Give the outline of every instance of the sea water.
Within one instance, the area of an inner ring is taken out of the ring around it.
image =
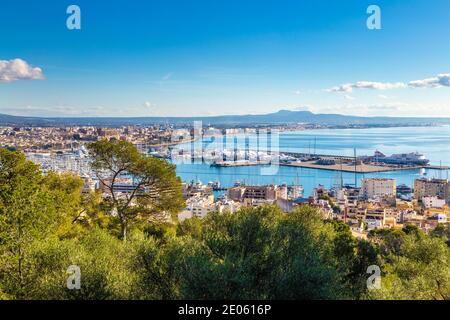
[[[358,156],[365,155],[371,155],[378,150],[389,156],[394,153],[408,153],[416,151],[423,154],[434,165],[450,166],[450,126],[441,126],[437,127],[407,127],[385,128],[355,129],[329,129],[294,131],[287,131],[279,133],[279,152],[294,152],[353,156],[355,148]],[[207,163],[177,163],[177,173],[184,181],[199,180],[205,183],[212,181],[219,181],[223,187],[228,187],[233,185],[237,182],[254,185],[273,184],[302,184],[305,190],[305,196],[310,195],[311,191],[320,184],[329,188],[340,183],[342,178],[344,184],[360,184],[362,177],[376,177],[393,178],[397,180],[397,185],[402,184],[413,186],[414,180],[422,177],[435,178],[448,178],[449,174],[448,170],[440,170],[424,169],[358,174],[325,170],[280,166],[275,175],[261,175],[261,166],[235,167],[212,167]],[[195,143],[206,145],[212,143],[210,138]],[[244,148],[243,142],[238,148]]]

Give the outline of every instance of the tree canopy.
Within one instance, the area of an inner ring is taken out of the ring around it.
[[[120,238],[126,239],[129,226],[143,220],[156,220],[165,218],[164,214],[176,213],[183,208],[183,200],[181,190],[181,181],[176,175],[174,166],[163,160],[143,155],[129,142],[117,140],[109,140],[104,139],[90,144],[88,147],[92,161],[91,165],[101,183],[107,190],[109,194],[110,213],[116,213],[120,224]],[[126,174],[132,181],[132,189],[128,192],[124,192],[118,189],[119,178]]]

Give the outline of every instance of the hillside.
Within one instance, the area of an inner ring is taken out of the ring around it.
[[[376,126],[433,125],[444,124],[450,124],[450,118],[429,118],[407,117],[365,117],[351,116],[336,114],[317,114],[307,111],[297,111],[281,110],[275,113],[254,115],[241,115],[186,117],[29,117],[0,114],[0,125],[56,126],[63,125],[87,125],[110,126],[133,125],[146,125],[162,123],[168,123],[178,125],[191,123],[194,121],[202,121],[204,125],[226,125],[230,126],[253,125],[287,124],[302,123],[317,124],[337,126],[359,125]]]

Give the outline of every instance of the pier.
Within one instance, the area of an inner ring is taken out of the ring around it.
[[[367,173],[386,172],[390,171],[413,170],[417,169],[428,168],[423,166],[391,166],[385,165],[363,164],[357,164],[356,166],[352,164],[344,164],[324,165],[318,164],[313,161],[305,161],[307,162],[281,163],[280,164],[281,166],[296,167],[315,169],[334,171],[338,171],[354,173]]]
[[[380,163],[365,163],[358,160],[355,161],[355,157],[334,155],[314,155],[302,153],[285,152],[281,153],[286,156],[290,156],[299,159],[307,159],[303,161],[279,161],[278,165],[282,166],[314,169],[365,174],[366,173],[397,171],[424,169],[443,170],[449,170],[450,166],[434,165],[399,165]],[[241,161],[222,161],[213,163],[211,166],[222,167],[240,167],[245,166],[268,165],[274,164],[268,161],[239,160]],[[335,163],[327,164],[318,163],[318,160],[332,160],[336,161]]]
[[[437,170],[450,170],[450,166],[433,165],[428,165],[423,167],[423,168]]]

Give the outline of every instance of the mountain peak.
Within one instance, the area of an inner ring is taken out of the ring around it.
[[[294,110],[282,109],[277,112],[274,114],[281,115],[289,115],[295,113],[309,114],[313,114],[312,112],[305,110]]]

